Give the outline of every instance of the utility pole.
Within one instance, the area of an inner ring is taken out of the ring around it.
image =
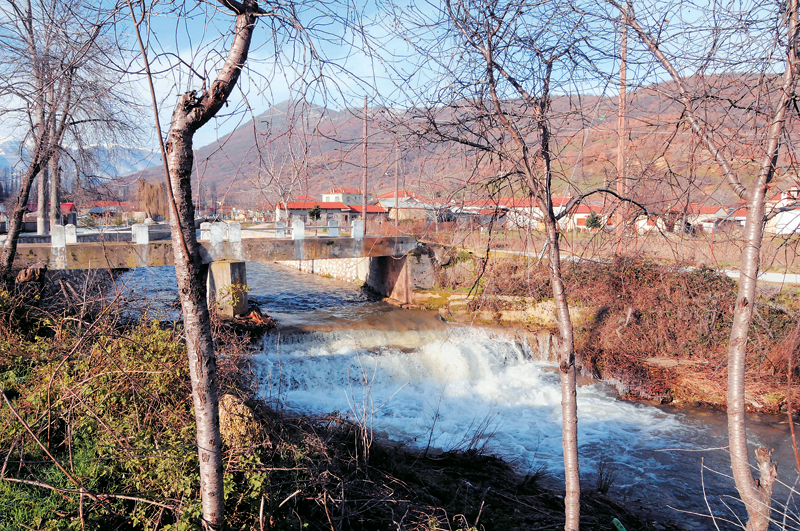
[[[400,166],[399,161],[400,156],[399,145],[397,145],[396,148],[395,173],[395,225],[399,232],[400,211],[399,208],[399,170]]]
[[[368,149],[367,144],[368,126],[367,115],[368,111],[367,102],[367,97],[365,94],[364,99],[363,135],[363,167],[362,190],[362,218],[364,226],[364,233],[366,236],[367,230],[367,185],[368,163]]]
[[[628,191],[626,169],[626,159],[625,155],[627,127],[626,120],[626,78],[627,56],[627,9],[623,8],[621,19],[620,69],[619,107],[618,126],[618,151],[617,166],[618,172],[616,189],[618,194],[622,197],[627,197]],[[622,254],[627,210],[627,204],[623,201],[619,206],[617,218],[617,247],[616,252],[618,256]]]

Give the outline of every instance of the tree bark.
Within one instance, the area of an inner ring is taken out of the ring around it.
[[[54,154],[49,161],[49,171],[50,189],[49,198],[50,202],[49,217],[50,226],[54,225],[63,225],[61,217],[60,202],[61,168],[59,164],[59,158],[57,154]]]
[[[576,370],[573,328],[561,272],[559,237],[556,221],[551,210],[546,223],[547,242],[549,246],[549,273],[556,310],[557,324],[559,331],[559,338],[557,346],[559,354],[560,378],[562,397],[562,443],[564,458],[565,482],[565,531],[575,531],[579,530],[580,506],[580,481],[578,454],[578,437],[577,426],[578,422],[576,392]]]
[[[7,236],[4,242],[0,259],[0,281],[8,288],[13,282],[12,270],[20,233],[21,234],[26,206],[28,202],[33,181],[40,172],[41,168],[41,164],[37,161],[31,163],[21,181],[20,189],[12,212],[9,218],[9,224],[7,232]]]
[[[219,426],[218,391],[216,360],[210,326],[210,316],[206,294],[205,272],[195,234],[191,179],[193,164],[193,134],[216,114],[232,92],[247,58],[258,9],[255,0],[247,0],[244,5],[223,1],[224,6],[237,10],[234,39],[223,67],[209,89],[199,94],[194,91],[182,94],[173,112],[171,126],[164,149],[170,189],[174,201],[170,221],[177,282],[182,309],[196,422],[203,518],[204,524],[208,529],[222,529],[224,525],[223,467]]]

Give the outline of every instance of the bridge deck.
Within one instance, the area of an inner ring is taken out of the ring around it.
[[[407,237],[365,236],[359,239],[347,237],[324,237],[300,239],[246,238],[238,242],[225,241],[213,244],[208,241],[201,241],[201,253],[204,263],[225,260],[239,260],[255,262],[271,262],[275,261],[388,256],[401,256],[413,250],[417,246],[416,238]],[[166,266],[175,265],[171,240],[161,240],[142,245],[130,242],[100,242],[69,244],[63,249],[44,244],[18,244],[15,266],[22,268],[39,262],[44,263],[51,269],[131,268],[150,266]]]

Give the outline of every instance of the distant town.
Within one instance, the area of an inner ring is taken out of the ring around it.
[[[444,223],[473,230],[544,230],[543,212],[535,200],[528,197],[489,197],[477,200],[461,200],[430,197],[405,189],[367,196],[366,219],[369,223]],[[579,202],[568,196],[554,196],[552,200],[554,212],[559,217],[561,231],[595,232],[612,229],[624,218],[627,230],[642,235],[655,232],[695,234],[732,233],[743,228],[746,215],[745,201],[724,205],[709,201],[705,203],[691,202],[664,212],[647,212],[639,206],[629,206],[625,219],[619,202],[601,198],[589,198]],[[226,220],[247,223],[291,222],[298,219],[309,225],[326,225],[333,220],[340,226],[349,226],[353,220],[364,219],[364,197],[360,189],[333,187],[316,197],[298,195],[289,200],[263,204],[262,208],[249,208],[215,202],[213,206],[198,206],[195,210],[196,218],[206,220]],[[124,226],[137,223],[165,221],[165,216],[154,212],[145,200],[133,201],[88,200],[60,203],[60,220],[51,223],[75,225],[79,227]],[[792,234],[800,230],[800,189],[794,187],[771,195],[766,201],[767,220],[764,231],[773,234]],[[24,222],[24,232],[36,232],[38,204],[28,204]],[[8,219],[7,207],[0,203],[0,232],[5,232]]]

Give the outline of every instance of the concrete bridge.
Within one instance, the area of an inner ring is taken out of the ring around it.
[[[418,246],[414,237],[365,236],[362,220],[353,221],[349,236],[339,236],[339,226],[335,222],[325,228],[329,234],[322,236],[307,236],[304,222],[297,220],[288,228],[279,222],[270,235],[261,230],[257,237],[242,237],[242,229],[239,223],[205,223],[201,225],[201,256],[204,263],[210,265],[208,280],[210,298],[232,298],[236,303],[224,306],[223,314],[239,315],[247,311],[247,295],[236,287],[246,285],[246,262],[292,262],[300,264],[311,264],[339,259],[368,259],[364,265],[364,282],[382,295],[403,299],[407,298],[409,278],[405,257]],[[165,232],[155,233],[150,225],[138,224],[132,227],[130,241],[107,241],[79,242],[75,226],[53,226],[49,243],[19,243],[14,266],[21,268],[43,263],[51,270],[84,269],[121,269],[175,265],[171,241]]]
[[[211,223],[201,228],[201,254],[204,263],[227,261],[263,262],[392,256],[401,257],[417,247],[416,239],[411,237],[365,236],[360,219],[353,223],[350,236],[340,236],[336,225],[325,227],[329,232],[328,236],[307,237],[303,221],[295,221],[292,227],[276,227],[273,237],[243,237],[240,223]],[[50,269],[90,269],[107,268],[116,269],[175,265],[171,240],[151,240],[151,226],[141,224],[132,226],[131,241],[78,242],[75,226],[53,226],[50,243],[18,244],[15,266],[22,268],[43,262]]]

